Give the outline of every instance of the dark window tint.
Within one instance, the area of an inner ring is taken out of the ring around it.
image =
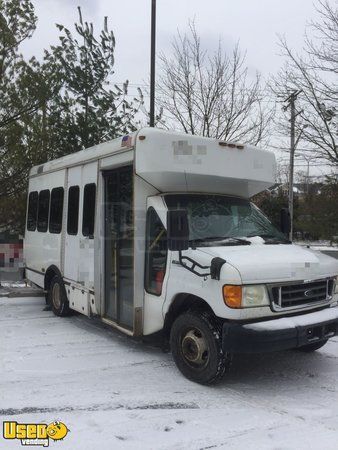
[[[57,188],[54,188],[51,192],[50,220],[49,221],[49,231],[52,233],[60,233],[62,228],[63,205],[64,199],[64,189],[61,187]]]
[[[27,230],[30,231],[34,231],[36,230],[37,220],[38,198],[38,193],[39,192],[35,191],[29,194],[28,210],[27,215]]]
[[[96,189],[96,185],[93,183],[85,185],[84,189],[83,210],[82,234],[85,236],[93,237],[94,232],[95,214]]]
[[[70,186],[68,193],[68,204],[67,227],[67,233],[71,235],[77,235],[78,231],[79,204],[79,186]]]
[[[162,287],[166,269],[167,251],[167,233],[159,217],[153,208],[149,208],[147,215],[146,249],[146,259],[145,282],[145,289],[150,293],[157,295],[161,295],[162,291]]]
[[[190,231],[189,240],[198,240],[202,245],[211,246],[215,246],[219,245],[220,238],[238,238],[259,236],[266,237],[270,240],[283,241],[278,243],[287,243],[283,234],[278,231],[261,211],[256,206],[245,199],[209,194],[168,194],[165,199],[169,209],[183,209],[187,211]]]
[[[46,232],[48,228],[49,205],[50,201],[50,191],[48,190],[43,190],[39,192],[38,209],[38,216],[37,227],[38,231],[42,232]]]

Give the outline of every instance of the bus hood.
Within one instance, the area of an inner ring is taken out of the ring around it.
[[[243,284],[301,280],[314,280],[338,275],[338,260],[311,249],[292,244],[286,245],[271,245],[259,244],[252,242],[250,246],[245,245],[241,246],[198,247],[198,251],[213,257],[220,257],[239,271]]]

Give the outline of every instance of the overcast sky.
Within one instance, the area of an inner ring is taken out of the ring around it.
[[[284,35],[292,48],[301,52],[306,24],[318,17],[315,6],[316,2],[309,0],[157,0],[157,52],[170,53],[170,41],[178,29],[183,33],[187,28],[189,20],[194,19],[203,43],[211,50],[216,48],[220,38],[225,49],[231,49],[238,40],[242,49],[247,51],[247,64],[252,72],[259,71],[266,77],[271,73],[276,72],[282,63],[277,42],[277,34]],[[114,82],[120,83],[128,78],[131,84],[142,85],[147,82],[149,75],[150,26],[150,12],[151,0],[32,0],[38,17],[38,26],[33,38],[24,44],[23,51],[28,56],[33,55],[40,57],[45,47],[57,42],[57,31],[54,23],[60,23],[71,28],[77,19],[77,6],[81,6],[84,19],[93,23],[97,31],[101,30],[104,15],[109,17],[109,25],[116,37],[115,72]]]
[[[278,55],[277,34],[284,34],[293,48],[301,49],[306,23],[317,16],[314,3],[310,0],[157,0],[157,14],[158,20],[157,33],[158,51],[170,52],[170,40],[177,30],[185,31],[189,20],[195,19],[198,30],[205,44],[211,49],[216,47],[220,37],[225,48],[230,48],[239,40],[242,49],[247,50],[247,60],[250,67],[267,75],[272,71],[277,70],[281,63],[281,59]],[[98,31],[102,25],[104,16],[108,16],[110,26],[116,35],[116,80],[121,81],[128,77],[132,83],[141,83],[148,78],[149,68],[150,18],[151,0],[33,0],[38,18],[38,28],[33,37],[24,47],[26,53],[38,55],[42,53],[43,48],[56,41],[57,37],[55,23],[61,23],[71,28],[77,17],[77,5],[82,7],[84,19],[93,22]]]

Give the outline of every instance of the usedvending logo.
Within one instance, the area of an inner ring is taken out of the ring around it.
[[[69,430],[65,424],[59,421],[55,421],[49,424],[41,423],[18,423],[15,421],[3,421],[3,438],[9,440],[14,440],[16,439],[21,441],[21,445],[26,446],[39,446],[48,447],[50,440],[59,441],[64,439],[70,430]]]

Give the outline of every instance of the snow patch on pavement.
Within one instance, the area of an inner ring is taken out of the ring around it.
[[[336,337],[319,351],[312,354],[305,354],[292,351],[268,354],[239,356],[234,359],[232,369],[220,385],[209,387],[197,385],[183,378],[176,368],[170,355],[153,346],[144,344],[80,315],[64,318],[55,317],[50,311],[44,311],[44,298],[0,298],[0,420],[15,420],[19,422],[50,422],[58,418],[72,430],[61,443],[50,442],[50,448],[73,450],[116,449],[168,450],[221,449],[247,450],[282,449],[337,449],[338,435],[338,341]],[[22,448],[19,442],[6,441],[6,449]]]

